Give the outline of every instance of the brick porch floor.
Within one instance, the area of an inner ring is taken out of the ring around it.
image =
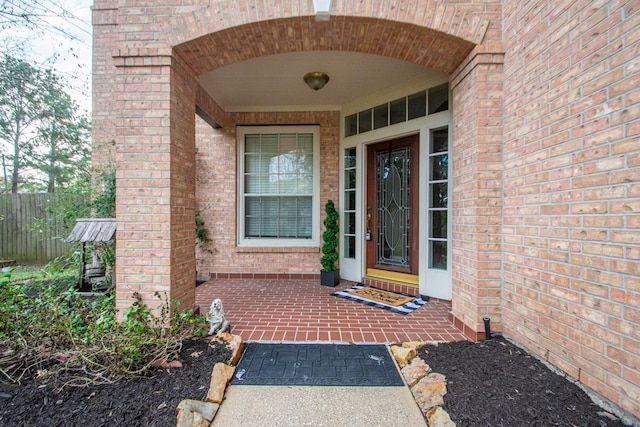
[[[317,280],[245,279],[212,279],[196,288],[196,304],[202,313],[208,312],[211,301],[215,298],[222,298],[226,316],[232,326],[232,333],[240,335],[244,341],[308,342],[314,341],[365,343],[397,343],[406,341],[419,340],[443,342],[465,340],[464,334],[450,322],[447,317],[451,307],[449,303],[438,300],[431,300],[424,306],[407,315],[396,314],[386,310],[369,306],[329,295],[337,290],[350,287],[354,283],[344,281],[334,288],[321,286]]]

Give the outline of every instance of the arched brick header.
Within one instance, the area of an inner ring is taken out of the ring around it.
[[[480,44],[489,26],[489,19],[483,15],[495,12],[487,9],[486,4],[478,3],[470,4],[454,3],[446,3],[441,0],[424,0],[417,2],[410,0],[372,2],[368,5],[350,0],[334,0],[331,12],[331,19],[360,17],[369,20],[385,20],[403,22],[455,37],[475,45]],[[312,0],[304,2],[283,1],[267,2],[252,0],[241,2],[231,2],[224,0],[213,0],[210,5],[179,15],[172,16],[165,26],[165,32],[172,47],[208,34],[252,23],[266,22],[277,19],[300,18],[314,20]]]
[[[262,56],[295,52],[328,50],[367,53],[391,57],[412,62],[450,74],[471,51],[475,45],[470,43],[426,28],[404,23],[379,20],[374,21],[357,18],[335,18],[328,23],[317,23],[312,19],[289,18],[285,20],[271,21],[256,23],[208,34],[175,47],[175,53],[184,58],[191,66],[196,74],[200,75],[224,66]]]
[[[210,5],[171,18],[163,25],[169,46],[192,66],[197,76],[234,63],[262,56],[294,52],[321,50],[348,51],[380,55],[408,61],[451,74],[476,45],[481,44],[489,26],[489,20],[484,17],[484,5],[448,4],[435,0],[429,0],[416,3],[408,0],[401,1],[394,5],[389,2],[373,2],[377,5],[355,5],[358,2],[334,0],[330,22],[315,22],[311,0],[300,4],[283,2],[274,4],[254,1],[248,1],[244,4],[215,1]]]

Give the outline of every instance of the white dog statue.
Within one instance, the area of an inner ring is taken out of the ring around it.
[[[221,299],[215,298],[211,304],[209,312],[205,315],[210,325],[208,335],[218,334],[225,331],[229,328],[229,321],[225,317],[223,306]]]

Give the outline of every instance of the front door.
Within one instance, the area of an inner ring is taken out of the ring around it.
[[[372,145],[367,148],[367,190],[366,237],[367,275],[391,279],[401,277],[403,281],[417,283],[418,263],[418,181],[419,135],[414,135]]]

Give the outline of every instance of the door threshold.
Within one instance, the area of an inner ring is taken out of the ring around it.
[[[367,268],[365,278],[377,281],[382,281],[401,285],[410,287],[419,288],[419,276],[404,273],[394,272],[383,270],[377,269]]]

